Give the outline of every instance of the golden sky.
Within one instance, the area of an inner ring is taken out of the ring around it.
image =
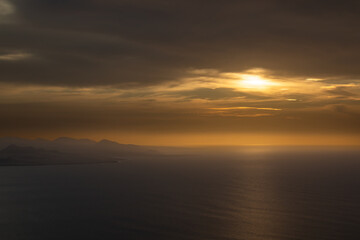
[[[0,46],[0,135],[33,138],[54,138],[62,136],[97,139],[107,138],[118,142],[152,145],[358,145],[360,141],[360,59],[358,42],[356,6],[350,3],[336,4],[329,2],[326,6],[312,1],[294,1],[291,5],[285,1],[206,1],[194,1],[190,4],[183,1],[93,1],[34,1],[30,4],[25,1],[0,0],[0,31],[2,42]]]

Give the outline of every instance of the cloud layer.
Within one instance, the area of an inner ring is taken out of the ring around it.
[[[1,111],[0,128],[2,135],[57,137],[63,135],[89,137],[85,134],[120,140],[116,136],[123,134],[181,134],[185,133],[198,134],[321,134],[360,135],[358,120],[360,116],[360,36],[358,31],[360,19],[360,5],[358,1],[262,0],[235,1],[201,0],[188,1],[138,0],[0,0],[0,107]],[[100,136],[106,132],[112,136]]]
[[[314,77],[345,76],[358,78],[360,73],[358,66],[360,59],[359,54],[358,13],[360,4],[356,1],[290,1],[279,0],[219,1],[185,1],[139,0],[135,1],[91,0],[66,0],[62,1],[42,0],[23,1],[19,0],[2,0],[0,6],[2,16],[10,13],[16,16],[13,21],[0,25],[0,33],[2,41],[0,51],[10,55],[20,51],[35,56],[27,61],[0,62],[1,81],[63,86],[120,85],[130,87],[141,85],[150,85],[177,79],[185,76],[188,69],[214,68],[227,72],[239,72],[252,68],[265,68],[290,76],[310,76]]]

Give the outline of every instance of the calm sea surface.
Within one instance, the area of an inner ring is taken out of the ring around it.
[[[251,149],[247,151],[242,150],[235,154],[215,153],[200,157],[195,155],[173,156],[131,160],[115,164],[16,167],[0,167],[0,240],[50,240],[95,239],[99,240],[116,239],[154,239],[158,240],[189,239],[199,240],[222,239],[244,240],[291,239],[321,240],[326,239],[360,239],[360,153],[352,150],[331,150],[273,151]]]

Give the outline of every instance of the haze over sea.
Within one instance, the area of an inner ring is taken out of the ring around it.
[[[78,165],[30,166],[0,167],[0,239],[15,240],[130,239],[163,239],[169,240],[180,239],[207,240],[211,239],[232,240],[244,239],[248,240],[287,239],[321,240],[338,239],[359,239],[360,209],[360,151],[352,148],[341,149],[337,148],[295,148],[291,149],[252,147],[248,148],[189,151],[181,155],[168,155],[133,159],[117,163]]]

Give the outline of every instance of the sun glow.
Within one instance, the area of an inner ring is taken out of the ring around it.
[[[272,85],[274,85],[274,83],[269,80],[265,79],[260,76],[256,75],[245,75],[245,74],[241,76],[242,80],[238,83],[243,87],[246,88],[259,89],[263,89],[268,87]]]

